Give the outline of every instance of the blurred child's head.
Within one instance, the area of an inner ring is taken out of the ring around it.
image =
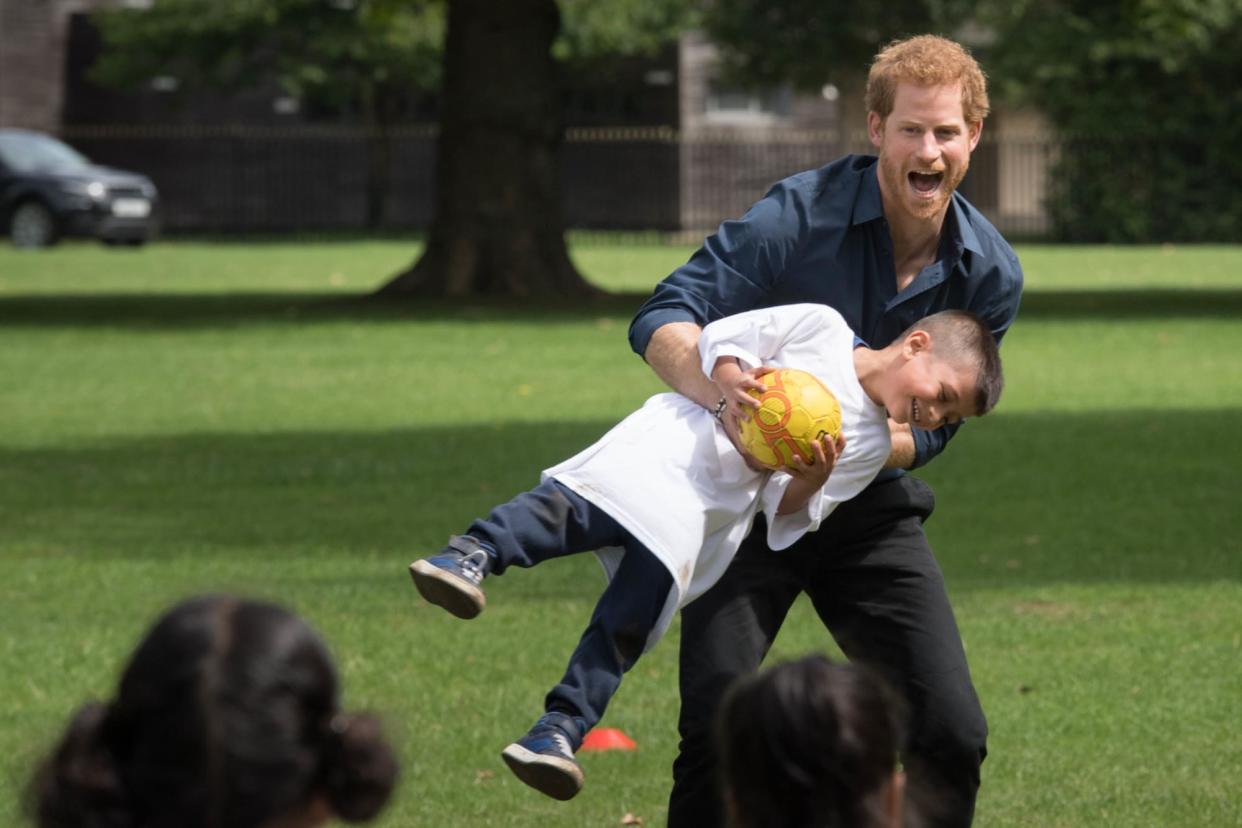
[[[902,778],[896,767],[902,736],[898,703],[883,681],[868,669],[850,664],[837,664],[817,655],[778,665],[737,682],[726,695],[717,724],[726,804],[735,828],[886,828],[900,824]]]
[[[331,656],[317,634],[297,616],[274,605],[221,595],[188,599],[161,617],[135,650],[123,674],[114,700],[86,705],[71,720],[57,748],[43,764],[31,785],[31,805],[39,828],[94,826],[149,828],[258,828],[316,825],[332,816],[363,822],[381,811],[395,784],[398,765],[374,718],[343,713],[339,706],[339,684]]]

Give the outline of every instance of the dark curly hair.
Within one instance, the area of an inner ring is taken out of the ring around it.
[[[124,671],[114,700],[86,704],[72,717],[60,741],[35,774],[28,791],[27,807],[39,828],[255,828],[321,800],[341,819],[356,822],[374,817],[388,801],[399,773],[395,756],[373,716],[343,714],[339,708],[339,683],[331,656],[317,634],[297,616],[276,605],[213,594],[186,600],[162,616],[141,642]]]

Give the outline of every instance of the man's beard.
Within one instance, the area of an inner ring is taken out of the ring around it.
[[[918,219],[930,219],[943,212],[949,200],[967,173],[969,166],[969,158],[965,158],[960,166],[946,166],[939,183],[939,188],[936,198],[929,200],[919,199],[914,196],[908,175],[911,170],[896,169],[890,164],[884,164],[883,173],[890,190],[898,196],[898,200],[905,210]]]

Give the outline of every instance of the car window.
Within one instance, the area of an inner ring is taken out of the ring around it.
[[[0,158],[9,169],[23,173],[54,172],[60,173],[77,171],[89,166],[89,161],[79,153],[63,143],[48,136],[19,134],[0,134]]]

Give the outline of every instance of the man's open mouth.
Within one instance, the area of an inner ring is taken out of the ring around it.
[[[908,179],[913,190],[917,193],[925,195],[929,195],[935,193],[938,189],[943,178],[943,173],[939,172],[934,172],[930,173],[913,171],[908,174]]]
[[[911,424],[919,423],[920,418],[920,413],[919,404],[917,399],[912,399],[911,406]]]

